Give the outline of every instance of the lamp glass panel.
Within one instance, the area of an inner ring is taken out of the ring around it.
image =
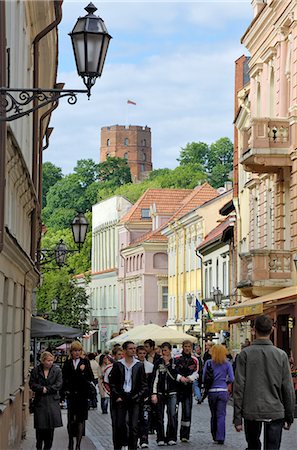
[[[78,75],[83,74],[86,72],[85,63],[85,51],[84,38],[84,34],[82,33],[83,34],[79,34],[72,36],[74,50],[76,59]]]
[[[87,62],[88,65],[86,73],[97,73],[98,71],[99,60],[101,51],[102,41],[102,35],[87,34],[86,36],[87,44]]]
[[[110,36],[106,35],[104,35],[102,47],[101,53],[101,57],[99,62],[99,66],[98,70],[99,76],[101,76],[103,69],[106,57],[109,44],[110,40]]]

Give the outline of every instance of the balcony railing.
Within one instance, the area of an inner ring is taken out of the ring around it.
[[[244,132],[243,137],[244,144],[240,162],[244,165],[245,170],[258,173],[271,173],[275,172],[281,167],[287,167],[293,165],[289,153],[291,142],[291,138],[290,127],[288,119],[252,118],[250,128]]]
[[[244,293],[249,296],[260,295],[264,294],[268,291],[285,287],[292,285],[291,275],[292,265],[292,256],[290,250],[254,249],[240,255],[241,259],[241,279],[237,287],[246,292]],[[259,294],[259,290],[264,291]]]

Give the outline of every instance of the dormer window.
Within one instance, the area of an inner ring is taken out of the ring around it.
[[[144,208],[142,209],[141,210],[141,218],[144,219],[150,219],[150,209],[148,208]]]

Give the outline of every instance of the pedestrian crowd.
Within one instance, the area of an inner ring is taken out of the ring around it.
[[[97,408],[97,388],[100,395],[102,415],[110,412],[112,425],[114,450],[132,450],[149,447],[149,434],[155,434],[158,446],[175,446],[179,438],[182,443],[190,442],[191,421],[193,401],[200,405],[207,396],[211,415],[210,432],[214,442],[223,446],[226,438],[226,407],[231,394],[234,402],[234,427],[239,432],[244,429],[248,450],[276,450],[280,448],[283,429],[289,429],[294,419],[295,395],[287,353],[273,346],[270,336],[273,330],[273,322],[268,316],[262,315],[255,318],[252,343],[247,339],[234,361],[225,344],[206,342],[204,355],[199,345],[194,349],[190,340],[184,341],[180,352],[165,341],[158,349],[152,339],[145,340],[144,345],[137,346],[131,341],[125,341],[122,347],[116,344],[111,353],[84,354],[81,342],[75,341],[71,344],[68,358],[61,369],[54,362],[54,356],[46,351],[41,354],[40,363],[31,371],[30,386],[34,396],[34,426],[36,430],[36,448],[40,450],[51,450],[55,428],[62,426],[60,404],[63,399],[67,405],[67,429],[69,437],[68,450],[80,450],[89,408]],[[260,440],[262,427],[264,427],[264,446]],[[179,408],[181,412],[179,422]]]

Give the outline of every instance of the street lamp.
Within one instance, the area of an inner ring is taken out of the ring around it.
[[[51,249],[41,249],[36,252],[39,257],[40,265],[43,265],[55,260],[55,261],[59,268],[65,264],[68,253],[80,252],[81,247],[84,243],[88,227],[88,222],[86,218],[83,213],[78,213],[72,221],[71,225],[74,241],[78,246],[78,250],[68,249],[62,238],[53,250]]]
[[[296,252],[293,256],[293,260],[295,267],[296,271],[297,269],[297,254]]]
[[[192,306],[192,304],[193,294],[189,293],[188,293],[186,298],[187,298],[188,305],[191,306]]]
[[[222,293],[220,289],[219,288],[215,288],[217,289],[214,289],[213,294],[213,299],[218,307],[221,305],[222,299]]]
[[[84,241],[85,241],[86,235],[88,229],[88,225],[89,225],[87,220],[83,213],[79,212],[75,217],[72,222],[71,226],[73,235],[74,242],[79,245],[79,249],[80,251],[80,246],[83,245]]]
[[[53,312],[55,312],[57,310],[58,304],[58,300],[54,298],[51,303],[51,307]]]
[[[101,76],[108,48],[111,37],[108,32],[103,20],[93,13],[98,9],[91,3],[84,9],[89,13],[84,17],[78,18],[77,22],[73,29],[69,34],[71,38],[75,57],[78,75],[82,77],[88,91],[88,97],[90,97],[90,93],[92,86],[96,83],[96,78]]]
[[[85,9],[88,14],[79,18],[70,35],[72,42],[78,73],[82,78],[88,90],[61,89],[57,86],[53,89],[29,88],[14,88],[0,87],[0,121],[12,121],[29,114],[49,104],[54,104],[64,97],[68,97],[68,104],[75,104],[77,101],[77,93],[86,93],[89,99],[91,93],[91,89],[94,85],[97,78],[101,76],[109,44],[111,37],[108,32],[103,20],[94,14],[97,9],[91,2]],[[28,104],[33,104],[33,106],[23,110]]]

